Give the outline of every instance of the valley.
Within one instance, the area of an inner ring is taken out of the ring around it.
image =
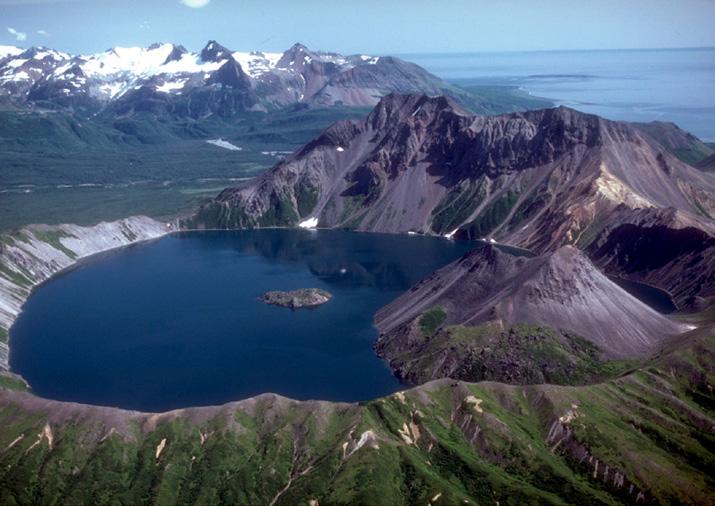
[[[161,219],[172,218],[191,209],[237,180],[255,176],[320,132],[325,126],[339,119],[358,117],[366,112],[363,108],[335,108],[319,110],[249,115],[229,122],[212,119],[198,122],[161,122],[151,117],[128,119],[119,127],[111,122],[82,119],[66,113],[28,114],[5,111],[0,128],[0,160],[5,168],[0,187],[0,230],[8,230],[35,223],[73,223],[89,225],[141,214]],[[232,151],[209,144],[205,141],[222,136],[241,147],[242,151]],[[29,131],[44,131],[42,142],[33,142]]]

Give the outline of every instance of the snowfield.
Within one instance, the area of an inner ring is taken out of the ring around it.
[[[240,151],[244,149],[225,140],[218,138],[220,139],[216,139],[206,140],[207,143],[221,148],[233,151]]]

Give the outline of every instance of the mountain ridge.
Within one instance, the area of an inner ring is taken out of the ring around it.
[[[298,42],[282,53],[232,51],[211,39],[198,54],[188,51],[182,46],[170,43],[156,43],[146,47],[114,47],[102,53],[87,55],[72,55],[41,46],[23,50],[9,46],[0,51],[0,96],[19,104],[67,108],[86,115],[100,113],[106,109],[113,114],[126,114],[135,110],[167,111],[179,116],[186,115],[186,101],[202,102],[188,116],[197,117],[210,113],[229,117],[241,111],[266,110],[298,104],[326,107],[337,105],[356,107],[373,106],[383,94],[393,91],[420,92],[436,95],[447,93],[466,103],[477,103],[471,94],[447,83],[418,66],[393,57],[381,57],[313,51]],[[207,96],[207,88],[220,87],[224,98],[219,99],[220,108],[211,104],[215,97]],[[133,107],[132,100],[143,100],[142,107]]]
[[[433,234],[459,238],[493,240],[529,249],[537,253],[553,251],[566,244],[574,244],[599,258],[600,265],[613,266],[612,274],[629,274],[615,263],[607,261],[614,248],[598,249],[624,227],[637,226],[646,233],[655,226],[674,227],[672,217],[709,238],[714,237],[715,178],[680,161],[649,135],[627,123],[612,121],[563,107],[493,116],[473,116],[448,98],[391,94],[382,99],[362,121],[340,121],[258,178],[225,190],[184,223],[189,227],[234,228],[307,225],[314,222],[320,227],[354,229],[360,231]],[[663,288],[677,294],[680,306],[689,304],[690,298],[715,295],[713,284],[692,282],[685,289],[674,274]],[[694,261],[703,266],[715,252],[704,238]]]
[[[533,257],[504,250],[498,245],[486,244],[476,248],[419,282],[375,314],[374,321],[380,335],[375,346],[379,355],[386,359],[399,376],[415,383],[443,377],[473,381],[488,379],[511,382],[577,382],[600,377],[609,367],[607,361],[641,359],[651,355],[675,336],[690,331],[694,327],[677,323],[660,314],[627,292],[600,272],[581,251],[572,246],[563,246],[553,252]],[[528,376],[535,360],[545,376],[539,379]],[[497,350],[505,356],[494,364]],[[509,339],[509,346],[502,350],[502,341]]]
[[[297,504],[315,501],[322,504],[397,503],[470,504],[493,501],[539,501],[547,503],[709,503],[713,497],[709,469],[713,458],[707,447],[713,416],[705,403],[713,397],[707,386],[712,374],[712,338],[702,334],[668,350],[641,369],[602,384],[574,387],[551,385],[512,386],[493,382],[469,383],[443,379],[362,404],[295,401],[271,393],[217,407],[190,408],[157,415],[41,399],[24,392],[0,390],[0,418],[5,429],[0,436],[0,464],[8,471],[0,474],[0,501],[21,503],[92,502],[98,493],[133,503],[150,497],[155,502],[185,503],[212,502],[221,497],[250,504]],[[230,481],[215,475],[218,468],[231,475]]]

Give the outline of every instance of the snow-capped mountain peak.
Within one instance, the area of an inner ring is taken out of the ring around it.
[[[275,69],[283,53],[267,52],[256,51],[248,52],[239,52],[232,53],[233,58],[239,63],[244,71],[252,78],[257,78]]]
[[[200,56],[203,61],[210,62],[216,62],[223,61],[227,60],[231,58],[231,51],[215,41],[211,39],[207,44],[201,51]]]
[[[0,60],[10,56],[15,56],[21,54],[23,51],[23,49],[15,46],[0,45]]]
[[[168,44],[153,45],[148,48],[134,47],[115,47],[105,52],[89,56],[78,57],[85,61],[81,65],[84,72],[89,76],[107,76],[122,73],[127,73],[137,75],[153,75],[158,73],[174,49],[174,44]]]
[[[374,105],[379,97],[391,91],[410,91],[432,94],[441,92],[450,86],[416,66],[407,67],[401,60],[363,55],[344,56],[336,53],[313,51],[299,42],[284,52],[232,51],[211,39],[198,54],[172,43],[157,43],[147,47],[115,47],[96,54],[72,55],[44,47],[35,47],[24,50],[13,46],[0,46],[0,96],[4,95],[19,103],[30,102],[95,112],[106,108],[116,102],[123,102],[115,108],[126,115],[137,107],[143,110],[159,107],[188,114],[232,113],[243,108],[263,110],[298,103],[313,103],[323,107],[335,104],[366,106]],[[191,104],[171,105],[172,100],[189,100]],[[198,101],[190,99],[195,93],[202,95]]]

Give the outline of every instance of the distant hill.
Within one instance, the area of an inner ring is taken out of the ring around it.
[[[673,154],[686,163],[696,166],[706,158],[715,154],[715,150],[690,133],[681,129],[674,124],[669,122],[654,121],[649,123],[632,123],[635,127],[640,129],[655,139]]]

